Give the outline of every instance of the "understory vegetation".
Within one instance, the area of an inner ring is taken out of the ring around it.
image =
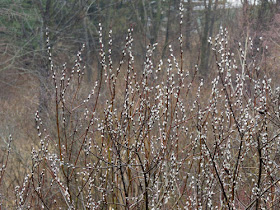
[[[140,37],[134,30],[133,24],[127,29],[123,45],[115,56],[116,47],[112,28],[98,24],[96,42],[98,48],[96,69],[88,70],[90,57],[87,44],[80,44],[80,49],[75,56],[60,53],[58,44],[51,41],[58,35],[45,25],[41,58],[34,56],[32,61],[38,60],[37,66],[46,68],[46,72],[36,73],[29,84],[17,90],[21,95],[35,102],[24,110],[7,99],[1,104],[4,110],[13,110],[11,115],[2,119],[2,123],[7,125],[7,132],[1,130],[2,143],[0,161],[0,209],[280,209],[280,88],[277,82],[278,74],[275,70],[277,62],[273,55],[277,41],[276,32],[278,20],[277,14],[270,20],[275,26],[275,30],[269,29],[261,34],[253,33],[245,20],[242,28],[247,30],[238,41],[234,40],[234,31],[219,25],[216,35],[209,37],[209,32],[201,36],[201,42],[206,41],[201,47],[209,57],[195,51],[197,56],[193,55],[185,42],[190,40],[185,35],[185,23],[186,11],[183,1],[179,1],[176,19],[179,30],[172,43],[150,40],[144,49],[145,55],[139,55],[136,50],[141,46],[133,36]],[[19,121],[18,114],[27,112]],[[2,69],[10,69],[6,62]],[[26,96],[20,89],[30,92]],[[217,2],[212,10],[219,7]],[[198,61],[190,61],[194,56]],[[23,125],[24,129],[20,129],[18,125]],[[20,61],[26,63],[26,58]]]

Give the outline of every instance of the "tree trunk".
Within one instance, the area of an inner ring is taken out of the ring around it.
[[[207,0],[204,0],[205,9],[206,8],[207,8],[205,11],[205,22],[202,36],[201,45],[201,52],[200,54],[201,60],[199,69],[201,73],[201,76],[205,77],[209,74],[208,65],[209,67],[210,49],[210,45],[208,42],[208,38],[213,35],[213,30],[216,17],[216,10],[218,2],[218,0],[215,0],[213,11],[211,11],[212,9],[213,4],[212,0],[209,0],[208,3],[208,7],[207,4]]]

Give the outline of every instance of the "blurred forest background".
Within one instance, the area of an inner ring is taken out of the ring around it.
[[[156,56],[158,60],[166,57],[166,52],[170,44],[178,47],[179,22],[178,15],[179,0],[66,0],[0,0],[0,38],[1,42],[0,73],[1,125],[0,129],[2,137],[15,130],[21,135],[24,133],[18,131],[26,127],[27,115],[39,106],[39,110],[45,109],[49,85],[48,78],[49,74],[48,61],[48,56],[46,52],[46,28],[50,33],[50,40],[55,64],[60,65],[65,62],[73,60],[78,49],[85,43],[86,48],[83,58],[86,64],[87,72],[87,82],[90,83],[100,76],[100,59],[98,55],[100,47],[98,41],[98,24],[102,22],[104,38],[104,43],[108,43],[108,31],[112,30],[113,45],[112,50],[113,59],[118,60],[121,56],[121,50],[124,46],[127,29],[132,27],[135,42],[133,48],[136,58],[137,65],[143,66],[147,44],[158,43]],[[186,68],[190,69],[199,64],[199,77],[207,79],[211,77],[212,69],[215,64],[208,39],[218,33],[220,27],[226,27],[230,33],[230,42],[237,44],[243,41],[249,36],[253,38],[255,44],[270,47],[269,63],[272,74],[277,74],[273,68],[279,59],[276,52],[279,46],[280,14],[280,1],[264,0],[249,1],[245,0],[184,0],[183,36],[184,40],[184,64]],[[263,37],[262,41],[258,37]]]
[[[7,174],[12,174],[4,184],[8,188],[12,189],[22,181],[22,177],[29,170],[28,161],[33,144],[38,143],[34,118],[34,114],[37,109],[48,120],[48,101],[53,91],[47,51],[46,46],[46,32],[49,32],[53,61],[56,67],[61,69],[64,62],[71,63],[75,60],[76,53],[84,43],[85,48],[82,54],[83,60],[86,66],[85,90],[90,90],[95,81],[99,79],[101,73],[99,52],[100,48],[98,31],[100,22],[102,24],[104,49],[108,49],[108,33],[112,29],[112,58],[114,62],[121,59],[128,27],[133,29],[134,44],[132,48],[135,58],[134,70],[142,71],[145,59],[146,46],[157,42],[158,46],[153,59],[158,61],[169,57],[168,46],[172,45],[175,52],[179,52],[178,38],[180,33],[180,20],[178,11],[180,0],[0,0],[0,7],[0,147],[0,158],[2,158],[2,151],[6,151],[7,143],[7,138],[11,133],[14,140],[10,157],[13,167],[7,167]],[[255,58],[261,66],[265,68],[275,84],[280,78],[278,66],[280,65],[279,53],[280,45],[280,0],[237,0],[233,1],[223,0],[184,0],[184,14],[182,27],[184,58],[184,69],[192,69],[198,64],[198,78],[210,83],[216,63],[208,40],[219,32],[220,27],[226,27],[229,32],[229,45],[237,47],[239,43],[243,44],[250,36],[255,45],[259,46],[255,51],[263,55]],[[264,50],[267,45],[269,52]],[[232,51],[237,52],[233,47]]]

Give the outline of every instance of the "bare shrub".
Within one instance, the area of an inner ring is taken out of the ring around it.
[[[197,67],[191,71],[184,70],[184,56],[182,46],[183,36],[179,37],[180,51],[175,53],[169,45],[169,58],[165,61],[154,62],[153,55],[156,44],[147,47],[146,58],[142,71],[136,70],[134,64],[132,28],[128,30],[125,47],[122,51],[122,58],[118,64],[113,65],[111,54],[112,40],[110,30],[109,37],[109,51],[104,50],[102,28],[100,24],[99,35],[102,74],[90,93],[86,94],[82,84],[85,70],[81,56],[84,46],[78,53],[72,69],[69,73],[67,63],[60,70],[53,65],[50,48],[48,48],[50,66],[55,93],[51,104],[55,110],[48,115],[49,122],[45,123],[37,111],[35,115],[36,126],[40,143],[32,149],[32,164],[28,173],[21,184],[15,190],[15,206],[19,209],[158,209],[203,209],[224,208],[228,209],[277,208],[279,201],[279,122],[279,88],[273,88],[271,81],[254,60],[253,43],[248,36],[244,44],[240,43],[235,53],[228,45],[228,32],[223,28],[215,38],[209,40],[216,58],[216,72],[212,83],[205,87],[203,81],[196,82]],[[206,89],[211,89],[209,96],[204,101]],[[179,10],[182,24],[182,4]]]

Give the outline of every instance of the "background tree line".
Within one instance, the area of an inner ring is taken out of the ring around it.
[[[82,44],[86,44],[87,55],[86,59],[89,75],[87,79],[91,80],[92,74],[98,59],[97,52],[99,48],[97,28],[101,21],[106,35],[112,29],[114,42],[113,56],[119,56],[118,48],[122,45],[127,29],[133,27],[138,46],[134,49],[143,59],[146,46],[157,41],[161,43],[161,51],[158,56],[163,58],[167,46],[175,40],[179,30],[178,15],[179,0],[83,0],[74,1],[54,0],[42,0],[38,1],[28,0],[2,0],[1,5],[1,34],[2,42],[14,57],[4,63],[9,67],[13,66],[27,72],[35,70],[43,77],[47,71],[41,61],[45,59],[45,35],[47,27],[50,34],[51,45],[57,54],[65,55],[69,50],[73,52]],[[229,30],[235,30],[237,36],[248,33],[260,32],[269,26],[269,22],[273,19],[278,10],[279,1],[259,0],[252,3],[246,0],[239,2],[238,7],[232,7],[232,3],[225,0],[185,0],[184,20],[185,24],[184,32],[186,41],[186,50],[196,55],[188,58],[188,63],[194,64],[199,56],[200,71],[203,76],[207,76],[208,67],[211,63],[208,39],[216,33],[221,25],[227,25]],[[36,65],[39,61],[42,65],[39,69]]]

